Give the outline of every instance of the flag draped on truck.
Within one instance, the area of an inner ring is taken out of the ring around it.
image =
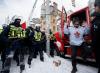
[[[66,23],[67,19],[67,14],[65,8],[62,6],[61,19],[61,24],[60,22],[61,26],[61,38],[64,38],[64,24]]]
[[[57,42],[59,42],[61,44],[59,48],[59,50],[63,52],[64,44],[64,25],[66,20],[67,22],[67,14],[65,9],[62,5],[61,18],[60,27],[61,25],[60,30],[60,32],[56,32],[55,35]]]

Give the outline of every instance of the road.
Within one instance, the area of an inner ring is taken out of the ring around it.
[[[56,56],[53,58],[46,56],[48,55],[44,53],[44,62],[41,62],[39,58],[39,56],[35,59],[32,60],[32,64],[30,69],[27,63],[27,57],[26,55],[25,66],[25,71],[24,69],[23,73],[71,73],[72,66],[71,65],[71,60],[67,59],[59,58],[61,57]],[[78,70],[77,73],[97,73],[97,68],[89,66],[78,64],[77,66]],[[19,72],[20,70],[19,66],[16,66],[16,62],[14,61],[12,61],[12,63],[10,73],[21,73]],[[56,66],[54,62],[60,63],[58,62],[61,61],[61,64],[58,66]],[[0,68],[1,66],[1,61],[0,63]]]

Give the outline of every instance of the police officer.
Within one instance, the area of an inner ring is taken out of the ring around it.
[[[11,31],[10,35],[11,33],[11,37],[10,37],[13,41],[11,44],[11,49],[14,50],[14,55],[13,59],[17,62],[17,66],[21,65],[20,66],[20,72],[22,72],[25,68],[24,59],[25,51],[26,45],[25,47],[26,43],[26,40],[25,42],[26,33],[24,29],[23,31],[20,24],[21,20],[22,19],[16,18],[14,22],[15,23],[13,23],[9,25],[15,25],[15,29],[14,26],[11,26],[14,28],[10,29],[14,31]],[[12,36],[13,33],[14,36]]]
[[[15,18],[14,22],[13,22],[6,27],[1,34],[2,42],[4,42],[4,44],[6,44],[1,56],[2,60],[4,64],[3,65],[4,69],[3,67],[3,73],[9,73],[10,71],[11,60],[12,56],[11,58],[11,52],[12,50],[16,52],[15,53],[14,56],[18,66],[19,63],[19,59],[18,56],[21,52],[22,55],[21,51],[23,50],[21,49],[19,54],[19,50],[17,49],[21,48],[21,44],[19,43],[18,45],[18,41],[15,40],[19,40],[22,36],[23,38],[22,33],[21,24],[20,26],[21,19],[19,18]]]
[[[100,61],[99,57],[100,53],[99,55],[100,51],[100,48],[99,50],[100,46],[100,0],[95,0],[95,11],[92,15],[92,30],[93,28],[92,33],[92,41],[93,47],[95,50],[96,61],[99,69],[98,68],[98,73],[100,73]]]
[[[40,60],[43,61],[44,61],[43,55],[43,51],[42,44],[44,41],[43,33],[41,32],[40,28],[40,24],[36,24],[35,29],[30,35],[30,39],[32,42],[32,48],[31,49],[32,51],[28,59],[28,64],[31,65],[31,61],[33,57],[36,58],[39,52],[40,56]]]
[[[40,24],[36,24],[33,38],[35,43],[34,42],[35,48],[35,53],[34,51],[35,55],[33,56],[37,56],[39,51],[40,56],[40,60],[43,61],[44,61],[43,55],[43,51],[42,44],[45,40],[43,39],[45,39],[43,35],[43,31],[42,33],[40,29]],[[39,45],[40,45],[40,46],[39,47]]]
[[[5,29],[7,26],[5,23],[0,30],[0,47],[1,45],[0,50],[0,55],[3,49],[4,49],[6,45],[4,43],[2,38],[3,38],[2,32],[4,28]]]
[[[21,25],[20,25],[21,19],[18,18],[16,18],[15,21],[8,26],[10,27],[10,30],[9,30],[9,38],[10,38],[10,40],[12,42],[12,41],[15,41],[13,42],[12,49],[15,49],[15,52],[14,52],[14,60],[16,60],[18,66],[19,65],[19,58],[18,58],[18,55],[19,55],[18,49],[16,49],[18,47],[16,45],[17,44],[17,41],[16,40],[20,39],[18,38],[18,33],[17,32],[20,31],[19,33],[21,32],[22,29],[21,29]],[[16,47],[13,47],[14,44]],[[19,28],[19,30],[17,30]],[[21,35],[19,34],[19,35]],[[19,47],[19,46],[18,46]]]
[[[34,33],[34,27],[33,29],[30,25],[27,29],[26,27],[26,38],[25,36],[26,42],[25,40],[27,47],[29,56],[28,59],[28,63],[30,68],[32,57],[33,59],[34,49],[33,47],[34,47],[32,43],[32,40],[30,39],[30,35],[33,31]]]
[[[24,38],[25,44],[24,44],[26,47],[26,54],[29,54],[31,50],[30,50],[32,42],[29,40],[30,33],[35,30],[33,29],[35,28],[33,28],[30,26],[26,28],[25,31],[25,40]]]

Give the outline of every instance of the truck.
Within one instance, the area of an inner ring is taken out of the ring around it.
[[[85,25],[82,26],[91,27],[90,18],[90,13],[89,6],[84,8],[83,8],[75,12],[74,12],[68,16],[67,17],[67,23],[70,24],[71,24],[71,19],[72,21],[73,17],[79,17],[80,19],[81,20],[85,22]],[[60,32],[56,32],[55,35],[57,42],[58,40],[61,45],[60,47],[57,47],[59,50],[61,54],[61,55],[65,55],[65,56],[70,58],[71,56],[72,50],[71,52],[71,47],[70,46],[68,37],[65,36],[61,38],[60,36]],[[92,57],[88,57],[87,60],[91,62],[95,62],[95,55],[93,51],[93,50],[91,51],[93,52],[91,56]],[[78,49],[77,55],[77,59],[83,60],[81,56],[81,49]],[[87,39],[85,40],[90,40],[91,42],[92,38],[91,40],[91,35],[88,35]],[[70,26],[70,25],[69,24],[69,26]]]

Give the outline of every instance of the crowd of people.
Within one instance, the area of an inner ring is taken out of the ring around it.
[[[10,23],[9,25],[5,26],[0,34],[0,50],[2,65],[2,69],[1,73],[10,73],[10,68],[12,59],[12,57],[14,61],[15,60],[17,64],[17,66],[20,66],[20,72],[23,73],[21,72],[25,69],[24,58],[25,60],[25,55],[27,54],[29,55],[27,63],[29,64],[29,67],[31,67],[31,63],[32,59],[37,57],[38,53],[40,55],[40,59],[43,63],[44,62],[43,51],[46,52],[46,37],[45,32],[41,31],[40,28],[40,24],[36,24],[35,27],[35,28],[30,27],[32,26],[27,27],[24,31],[21,27],[21,23],[20,25],[21,19],[19,18],[17,18],[13,21],[15,22]],[[52,54],[50,54],[53,58],[54,54],[54,53],[51,49],[50,52]],[[50,35],[50,38],[52,42],[54,37],[52,35],[52,38],[51,37]],[[53,46],[53,42],[52,43]]]

